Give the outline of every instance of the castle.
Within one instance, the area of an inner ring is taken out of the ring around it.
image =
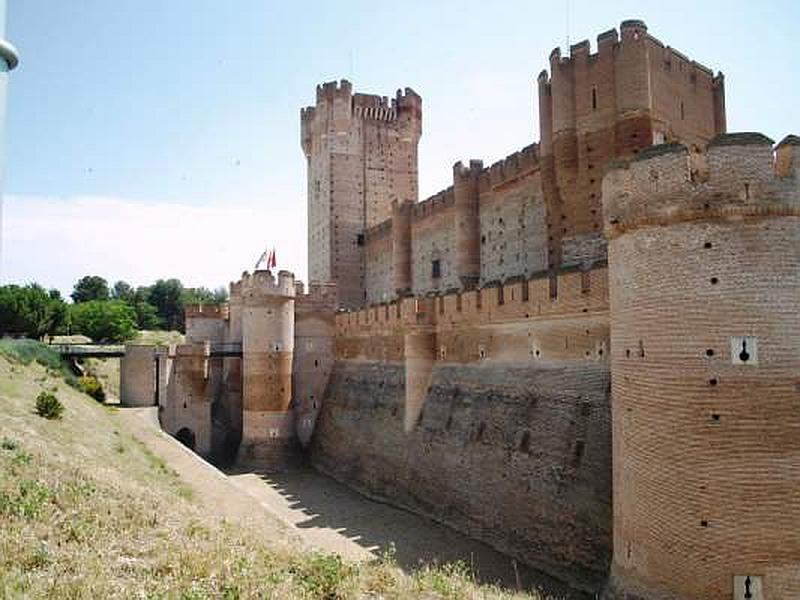
[[[586,41],[550,54],[550,70],[538,75],[540,140],[488,168],[476,160],[453,166],[453,186],[417,203],[417,145],[421,132],[422,99],[408,87],[393,99],[355,93],[346,81],[318,86],[315,106],[301,111],[302,145],[308,164],[309,293],[287,272],[257,271],[232,284],[229,306],[187,308],[187,343],[168,351],[129,346],[122,367],[122,400],[128,404],[152,404],[155,393],[163,427],[204,455],[234,457],[238,463],[269,469],[308,459],[316,468],[354,487],[452,526],[588,591],[618,599],[800,599],[800,419],[797,374],[800,363],[800,138],[789,136],[777,145],[761,134],[726,134],[724,79],[651,36],[642,21],[627,21],[598,37],[596,54]]]

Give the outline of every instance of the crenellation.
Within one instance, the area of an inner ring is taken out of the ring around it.
[[[684,145],[674,144],[653,147],[632,162],[613,165],[603,182],[603,198],[607,235],[613,238],[633,228],[690,220],[704,220],[724,218],[742,218],[751,216],[800,214],[800,184],[795,176],[781,177],[781,169],[785,163],[778,163],[770,139],[760,134],[750,133],[734,133],[714,137],[705,153],[691,153]]]

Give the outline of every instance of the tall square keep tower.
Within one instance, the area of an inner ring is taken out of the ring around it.
[[[412,89],[398,90],[395,99],[352,92],[352,83],[344,80],[317,86],[316,105],[301,110],[301,142],[308,164],[308,254],[310,282],[337,283],[339,307],[355,308],[363,305],[365,298],[364,275],[364,233],[366,229],[390,218],[392,201],[417,200],[418,192],[417,148],[421,132],[421,98]]]

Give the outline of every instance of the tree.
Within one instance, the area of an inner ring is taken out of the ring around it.
[[[40,338],[47,334],[51,335],[64,332],[68,321],[67,307],[57,290],[46,291],[43,287],[35,283],[24,286],[10,285],[0,287],[0,334],[16,335],[34,338]]]
[[[154,306],[161,321],[162,326],[168,330],[183,330],[183,305],[182,300],[184,289],[182,283],[177,279],[172,279],[164,280],[160,279],[150,288],[147,301]]]
[[[99,276],[83,276],[75,285],[71,297],[74,303],[78,303],[96,300],[105,300],[109,299],[109,291],[107,281],[103,278]]]
[[[79,333],[90,337],[96,342],[119,342],[133,338],[136,334],[136,314],[133,308],[123,301],[117,300],[91,300],[70,306],[70,317],[73,333]]]
[[[134,299],[135,293],[131,285],[124,281],[120,280],[120,281],[115,282],[111,290],[111,298],[124,301],[130,304],[134,304]]]
[[[145,301],[139,301],[132,305],[135,312],[138,329],[145,330],[159,329],[161,326],[161,319],[160,319],[156,309],[153,305]]]

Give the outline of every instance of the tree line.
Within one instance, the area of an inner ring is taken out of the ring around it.
[[[125,281],[117,281],[111,287],[103,277],[88,275],[76,281],[70,296],[72,302],[68,303],[57,289],[47,290],[38,284],[0,286],[0,334],[40,339],[46,336],[76,334],[86,335],[97,342],[117,342],[133,338],[138,330],[155,329],[185,331],[183,306],[190,304],[220,305],[227,300],[227,290],[223,287],[212,290],[203,287],[195,288],[186,287],[177,279],[160,279],[150,286],[140,286],[135,288]]]

